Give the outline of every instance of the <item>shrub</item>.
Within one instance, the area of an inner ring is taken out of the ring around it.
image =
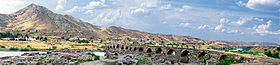
[[[118,52],[114,52],[113,51],[114,55],[118,55]]]
[[[57,49],[57,47],[56,46],[52,46],[52,49]]]
[[[11,47],[11,48],[8,49],[10,50],[19,50],[19,49],[15,47]]]
[[[49,61],[48,59],[48,63],[50,63],[54,61],[54,59],[50,59]]]
[[[280,47],[276,47],[278,48],[275,50],[280,51]]]
[[[77,62],[83,62],[83,60],[81,59],[77,59]]]
[[[228,56],[224,57],[226,58],[220,60],[220,61],[215,64],[218,65],[231,65],[231,62],[232,64],[234,60],[230,57]]]
[[[151,57],[153,55],[150,53],[148,53],[148,57]]]
[[[5,46],[1,45],[0,46],[2,48],[7,48]]]
[[[39,49],[31,49],[31,51],[39,51]]]
[[[26,48],[21,48],[20,51],[30,51],[30,49]]]
[[[29,45],[26,46],[31,48],[31,46]]]
[[[86,55],[97,56],[93,53],[89,53]]]
[[[71,48],[74,48],[74,45],[71,45]]]
[[[135,64],[138,65],[145,65],[145,61],[146,63],[147,59],[138,59],[137,63]]]
[[[94,60],[99,60],[100,58],[100,56],[96,56],[98,55],[94,56]]]
[[[93,61],[92,58],[86,58],[85,61]]]
[[[88,40],[82,40],[78,41],[78,43],[90,43],[90,41]]]
[[[25,63],[20,63],[17,65],[28,65]]]
[[[80,63],[74,63],[74,65],[80,65]]]
[[[202,43],[202,45],[205,45],[205,43]]]

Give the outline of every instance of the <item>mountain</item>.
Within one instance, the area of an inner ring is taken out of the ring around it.
[[[158,41],[164,41],[165,43],[176,42],[191,41],[196,43],[201,42],[206,42],[206,40],[200,40],[199,38],[195,38],[190,36],[179,36],[173,35],[159,34],[155,34],[144,32],[143,32],[136,30],[126,29],[119,27],[114,26],[108,27],[102,27],[90,24],[79,19],[69,15],[65,15],[57,14],[46,8],[45,7],[34,4],[30,4],[30,5],[14,13],[8,14],[0,14],[0,32],[13,31],[17,31],[21,33],[28,33],[37,31],[36,32],[36,33],[30,35],[33,36],[51,36],[68,37],[72,38],[76,37],[77,38],[98,39],[118,38],[121,39],[129,38],[137,40],[143,40],[152,39]]]

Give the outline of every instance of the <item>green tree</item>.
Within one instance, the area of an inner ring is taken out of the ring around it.
[[[40,37],[40,40],[43,40],[44,38],[45,37]]]
[[[56,46],[52,46],[52,49],[57,49],[57,47]]]
[[[267,51],[267,49],[264,49],[264,51]]]
[[[0,45],[1,48],[7,48],[3,45]]]
[[[46,37],[44,37],[45,42],[47,40],[49,39]]]
[[[280,51],[280,47],[276,47],[278,48],[275,50]]]
[[[40,40],[40,39],[39,35],[37,38],[36,36],[36,40]]]
[[[78,41],[78,43],[90,43],[90,41],[88,40],[82,40]]]
[[[216,65],[232,65],[230,64],[234,62],[234,60],[229,56],[225,56],[223,60],[222,58],[218,63],[217,61]]]
[[[30,44],[29,46],[28,44],[27,47],[31,48]]]

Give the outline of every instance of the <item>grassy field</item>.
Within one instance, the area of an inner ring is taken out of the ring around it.
[[[25,48],[40,49],[49,49],[55,46],[56,47],[58,48],[56,49],[66,49],[64,48],[73,49],[84,49],[86,48],[90,50],[91,49],[103,49],[99,47],[104,45],[105,44],[95,43],[71,43],[73,42],[67,43],[58,43],[54,45],[49,44],[47,44],[52,42],[37,41],[14,41],[0,40],[0,45],[6,46],[4,47],[7,49],[8,49],[12,47],[21,48]],[[26,47],[29,45],[31,47]]]

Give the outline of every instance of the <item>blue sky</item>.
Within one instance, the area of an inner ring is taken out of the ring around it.
[[[104,27],[114,26],[118,26],[130,29],[134,29],[147,32],[154,33],[159,33],[181,35],[191,36],[196,37],[207,40],[222,40],[239,41],[262,42],[269,42],[280,43],[280,0],[0,0],[0,13],[11,13],[16,11],[32,3],[44,6],[48,8],[56,13],[67,15],[71,15],[91,24],[98,25]]]

